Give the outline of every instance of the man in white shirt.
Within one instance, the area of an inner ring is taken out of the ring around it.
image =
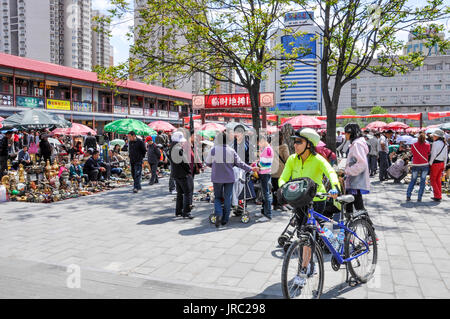
[[[368,134],[367,137],[367,143],[369,146],[370,150],[368,156],[368,160],[370,176],[372,177],[376,174],[378,166],[377,164],[379,156],[379,143],[377,138],[373,135]]]
[[[389,150],[389,141],[393,133],[393,131],[391,130],[387,130],[380,135],[379,142],[379,164],[380,168],[379,177],[380,182],[384,181],[389,179],[388,173],[387,171],[389,167],[389,156],[388,158]]]

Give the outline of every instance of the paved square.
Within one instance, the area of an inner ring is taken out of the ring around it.
[[[207,220],[213,209],[212,203],[195,202],[194,220],[175,218],[174,195],[168,194],[168,179],[162,178],[160,183],[152,186],[145,185],[139,194],[131,194],[131,186],[76,199],[49,204],[9,202],[0,204],[0,285],[1,297],[15,296],[20,297],[127,298],[241,298],[245,297],[264,298],[281,298],[280,280],[283,250],[277,246],[277,239],[289,221],[289,213],[275,211],[271,222],[255,223],[255,217],[247,224],[241,223],[238,217],[232,217],[228,226],[217,229]],[[371,194],[365,196],[366,206],[374,222],[379,240],[379,252],[377,270],[373,279],[367,284],[354,287],[346,285],[344,268],[335,273],[331,268],[329,255],[325,255],[325,284],[323,298],[450,298],[450,198],[445,195],[441,203],[431,202],[431,193],[425,193],[423,203],[406,202],[406,185],[395,185],[390,182],[380,183],[373,179]],[[68,289],[66,281],[70,275],[66,270],[69,265],[80,267],[81,289]],[[210,185],[208,172],[195,178],[195,190]],[[90,279],[94,275],[103,277],[101,283]],[[254,205],[249,205],[252,214],[260,209]]]

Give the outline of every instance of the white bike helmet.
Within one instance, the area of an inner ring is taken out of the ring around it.
[[[291,138],[296,138],[300,137],[305,139],[309,142],[315,147],[317,146],[320,141],[320,137],[318,133],[313,129],[309,128],[303,128],[296,131],[294,136],[291,136]]]

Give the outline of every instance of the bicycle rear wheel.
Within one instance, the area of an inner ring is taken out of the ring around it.
[[[347,263],[348,268],[352,276],[360,282],[365,283],[371,279],[375,271],[377,260],[377,244],[375,231],[366,219],[358,219],[351,222],[349,228],[355,232],[357,236],[369,244],[369,251]],[[350,233],[347,233],[344,244],[345,259],[350,258],[359,254],[365,251],[366,247],[363,242],[354,235]]]
[[[319,299],[322,293],[324,278],[324,271],[323,258],[320,247],[316,244],[315,252],[313,254],[309,265],[305,284],[300,286],[298,283],[298,277],[300,273],[302,262],[303,249],[304,245],[298,240],[295,240],[290,246],[284,257],[282,269],[281,280],[282,290],[284,298],[289,299]]]

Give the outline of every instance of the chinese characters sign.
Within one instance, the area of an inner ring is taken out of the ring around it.
[[[70,101],[59,100],[47,99],[47,109],[52,109],[65,110],[69,110],[71,109],[70,105]]]
[[[251,102],[249,94],[219,94],[215,95],[201,95],[193,96],[193,109],[219,109],[240,108],[251,108]],[[273,106],[274,100],[274,93],[260,93],[259,96],[260,107],[269,107]]]

